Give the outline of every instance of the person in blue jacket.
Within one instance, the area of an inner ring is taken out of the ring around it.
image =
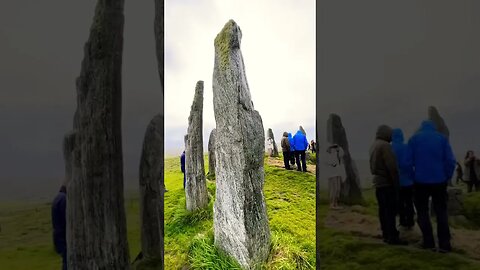
[[[288,133],[288,138],[290,146],[290,151],[289,155],[290,159],[290,162],[292,166],[295,165],[295,150],[293,138],[291,133]]]
[[[414,216],[413,193],[413,167],[407,162],[409,147],[404,141],[404,137],[403,133],[401,129],[397,128],[398,129],[393,129],[392,138],[392,145],[393,151],[396,157],[398,169],[399,169],[399,179],[400,185],[398,201],[399,207],[398,211],[400,223],[400,227],[401,226],[409,230],[414,226]]]
[[[65,270],[67,269],[67,253],[66,230],[66,189],[65,185],[62,185],[58,193],[54,199],[52,205],[51,211],[52,219],[53,235],[53,239],[55,250],[62,258],[62,269]]]
[[[305,134],[300,130],[298,130],[296,134],[293,137],[293,143],[295,150],[295,157],[297,165],[297,171],[301,171],[305,172],[307,171],[306,160],[306,153],[305,153],[308,147],[308,141]]]
[[[181,166],[181,170],[183,174],[184,178],[183,176],[183,186],[185,190],[186,181],[185,168],[185,151],[182,152],[184,153],[182,153],[180,158]]]
[[[414,184],[415,186],[414,199],[415,206],[417,210],[417,222],[422,232],[423,238],[422,248],[429,249],[435,249],[435,243],[429,213],[429,199],[431,196],[437,222],[438,251],[443,253],[450,252],[452,248],[450,240],[451,236],[448,222],[447,205],[448,196],[447,191],[448,180],[452,178],[456,163],[456,161],[449,142],[447,138],[436,130],[435,125],[432,121],[427,120],[423,122],[419,131],[411,137],[408,143],[409,149],[409,155],[408,164],[412,164],[414,171]]]

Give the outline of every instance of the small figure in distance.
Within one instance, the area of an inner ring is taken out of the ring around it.
[[[338,144],[333,144],[327,148],[327,153],[326,158],[327,162],[327,170],[326,175],[328,175],[328,183],[330,203],[330,208],[335,210],[340,209],[339,202],[341,189],[341,185],[345,180],[344,155],[344,150]]]
[[[62,258],[62,269],[65,270],[67,269],[67,253],[66,230],[66,186],[62,185],[58,193],[54,199],[52,204],[51,211],[52,219],[53,235],[53,239],[55,250]]]
[[[181,166],[181,170],[183,174],[183,187],[185,190],[186,180],[185,163],[185,150],[184,150],[181,155],[180,160]]]
[[[463,175],[464,175],[462,167],[462,166],[457,160],[456,165],[457,165],[456,170],[456,183],[457,185],[462,182],[464,182]]]
[[[290,148],[290,150],[289,154],[291,166],[294,166],[295,164],[295,147],[292,135],[291,133],[288,133],[288,137]],[[297,165],[298,167],[298,164]]]
[[[300,171],[307,172],[306,159],[306,153],[305,153],[307,149],[309,144],[307,139],[304,133],[299,129],[295,135],[293,137],[293,143],[295,150],[295,157],[297,165],[297,171]]]
[[[386,125],[382,125],[377,128],[376,138],[370,149],[370,170],[373,177],[373,183],[376,190],[376,195],[379,211],[379,218],[384,242],[391,245],[407,245],[408,243],[399,239],[399,232],[396,227],[396,218],[398,202],[399,178],[398,168],[396,158],[390,143],[392,139],[392,129]]]
[[[465,171],[465,182],[467,183],[468,191],[469,193],[473,191],[474,187],[476,192],[480,191],[480,159],[479,159],[475,156],[474,151],[469,150],[466,154],[465,161],[464,159]]]
[[[287,132],[284,132],[281,141],[281,146],[283,154],[283,157],[285,169],[290,170],[291,170],[290,163],[290,144]]]

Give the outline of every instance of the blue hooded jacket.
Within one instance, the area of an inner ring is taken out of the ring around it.
[[[410,138],[408,145],[410,150],[408,163],[412,165],[414,169],[414,178],[415,182],[425,184],[444,183],[451,179],[456,165],[456,161],[449,142],[447,138],[442,134],[436,131],[435,124],[431,121],[424,121],[421,126],[420,130]]]
[[[299,130],[298,130],[296,134],[293,137],[293,144],[296,151],[305,151],[308,147],[309,144],[307,139],[305,135]]]
[[[182,173],[185,173],[185,152],[184,150],[180,158],[181,165],[181,169]]]
[[[66,240],[66,190],[63,185],[52,204],[52,210],[51,208],[53,231],[53,240],[55,249],[57,253],[62,254],[66,252],[67,245]]]
[[[396,157],[399,171],[400,186],[405,187],[413,185],[413,179],[414,175],[413,168],[408,162],[409,149],[408,145],[404,143],[404,136],[402,130],[397,128],[398,129],[393,129],[392,138],[392,147]]]
[[[288,138],[290,146],[290,151],[295,151],[294,141],[291,133],[288,133]]]

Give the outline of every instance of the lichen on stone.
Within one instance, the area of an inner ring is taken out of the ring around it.
[[[219,65],[221,70],[226,70],[229,64],[230,60],[230,45],[232,36],[232,28],[234,27],[235,23],[233,20],[229,20],[225,25],[221,31],[216,37],[214,43],[217,50],[218,55],[219,59]]]

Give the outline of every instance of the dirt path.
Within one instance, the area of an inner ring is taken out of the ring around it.
[[[268,157],[266,161],[268,165],[269,165],[280,168],[284,168],[284,164],[283,159],[277,158]],[[307,172],[310,173],[315,174],[316,172],[316,165],[307,163]],[[291,168],[296,169],[296,165]]]
[[[325,226],[331,228],[355,235],[355,236],[364,237],[377,242],[381,243],[381,233],[378,220],[376,217],[362,213],[362,207],[355,206],[353,207],[346,207],[340,210],[330,210],[325,220]],[[464,253],[471,258],[476,260],[480,260],[480,231],[451,228],[452,240],[452,245],[454,249],[462,253]],[[417,225],[412,231],[404,231],[400,230],[400,237],[406,240],[413,245],[421,241],[421,233]]]

